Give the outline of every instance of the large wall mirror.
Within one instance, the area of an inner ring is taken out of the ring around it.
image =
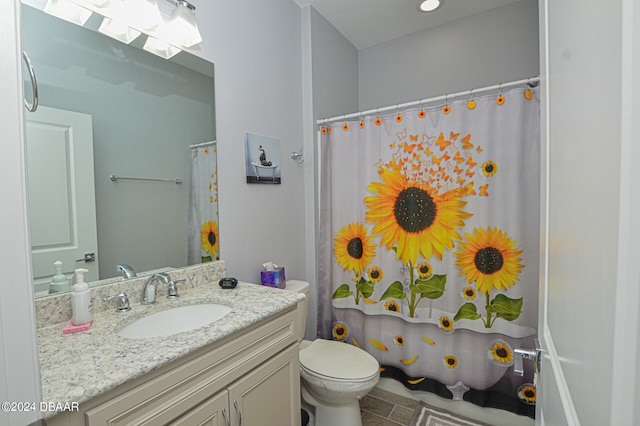
[[[35,113],[26,112],[27,130],[27,153],[32,251],[36,297],[49,294],[51,279],[55,272],[54,262],[63,259],[63,274],[70,278],[76,268],[89,268],[89,281],[107,283],[124,277],[116,265],[129,264],[139,277],[146,272],[186,266],[206,259],[188,255],[189,232],[200,243],[201,224],[189,223],[190,212],[193,208],[190,193],[194,145],[204,146],[212,164],[207,177],[211,182],[210,210],[214,212],[213,220],[217,225],[217,173],[215,167],[216,140],[213,65],[184,51],[168,60],[140,49],[144,40],[127,45],[95,31],[101,21],[92,18],[82,27],[46,14],[34,3],[22,4],[22,43],[33,64],[38,83],[39,107]],[[25,70],[25,91],[30,98],[31,86]],[[126,177],[167,180],[127,180]],[[87,237],[82,235],[93,226],[95,230]],[[90,241],[84,248],[78,241]]]

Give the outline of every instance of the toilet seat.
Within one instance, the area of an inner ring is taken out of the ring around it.
[[[349,344],[330,340],[317,339],[309,345],[300,350],[300,365],[302,369],[310,374],[323,378],[336,381],[342,381],[357,382],[370,380],[379,373],[379,364],[375,358],[363,350]]]

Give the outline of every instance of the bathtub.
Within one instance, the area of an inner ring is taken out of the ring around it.
[[[444,332],[439,325],[441,315],[453,319],[456,312],[444,312],[434,308],[417,307],[415,319],[401,313],[385,310],[383,302],[372,304],[361,303],[357,308],[352,298],[332,300],[337,323],[343,324],[347,330],[344,340],[362,348],[374,356],[381,364],[400,368],[408,375],[418,380],[422,378],[438,380],[452,392],[454,399],[460,399],[469,388],[484,390],[494,385],[501,379],[514,363],[513,348],[530,347],[536,334],[535,328],[515,324],[498,318],[490,329],[485,328],[482,321],[462,319],[454,323],[453,331]],[[508,363],[505,359],[496,360],[491,351],[495,343],[506,345],[512,356]]]
[[[276,176],[276,171],[279,166],[275,165],[268,166],[264,166],[256,162],[250,163],[253,165],[257,180],[260,180],[260,178],[269,178],[274,181]]]

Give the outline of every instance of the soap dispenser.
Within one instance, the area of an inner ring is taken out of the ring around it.
[[[70,290],[70,283],[66,276],[62,272],[63,266],[63,262],[59,261],[55,261],[54,265],[56,273],[52,278],[49,288],[49,294],[61,292],[65,292]]]
[[[91,322],[93,317],[92,308],[91,290],[89,289],[88,284],[84,282],[84,273],[88,272],[88,269],[75,269],[76,283],[73,287],[73,290],[71,294],[72,314],[72,324],[77,326],[87,324]]]

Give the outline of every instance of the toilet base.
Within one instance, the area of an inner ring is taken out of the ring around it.
[[[361,414],[359,400],[355,400],[344,404],[321,404],[314,398],[304,386],[301,386],[301,393],[303,401],[314,407],[314,422],[315,426],[362,426]]]
[[[310,420],[310,416],[308,412],[306,410],[302,409],[301,410],[301,426],[309,426]]]

